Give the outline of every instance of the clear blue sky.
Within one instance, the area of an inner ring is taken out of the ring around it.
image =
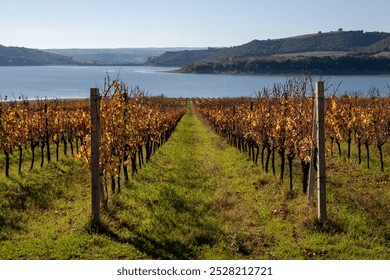
[[[21,46],[33,48],[93,48],[144,47],[214,47],[239,45],[257,39],[280,38],[310,33],[333,31],[339,29],[390,32],[390,0],[384,0],[262,0],[103,0],[0,0],[0,44],[8,46]]]

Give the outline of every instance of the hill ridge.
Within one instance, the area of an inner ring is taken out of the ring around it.
[[[73,65],[78,63],[72,59],[68,57],[56,54],[48,53],[40,50],[27,48],[23,47],[17,47],[13,46],[7,47],[0,44],[0,66],[31,66],[54,65]]]
[[[170,52],[165,53],[159,56],[150,58],[147,62],[148,65],[157,66],[173,66],[180,67],[187,64],[196,63],[218,61],[225,61],[230,59],[259,58],[271,56],[277,54],[283,54],[322,51],[334,51],[336,52],[343,51],[351,53],[360,52],[366,52],[370,50],[370,46],[377,44],[373,51],[377,52],[381,51],[379,42],[385,40],[390,37],[390,33],[380,32],[365,32],[361,31],[341,31],[301,35],[287,38],[262,40],[253,40],[247,43],[241,45],[228,48],[211,48],[201,51],[192,51]],[[389,47],[386,40],[382,49]]]

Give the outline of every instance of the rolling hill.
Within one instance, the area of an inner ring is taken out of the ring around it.
[[[204,50],[173,52],[167,52],[162,55],[150,58],[147,62],[148,65],[159,66],[171,66],[182,67],[180,72],[205,73],[242,73],[288,73],[303,69],[308,70],[320,68],[330,72],[359,72],[362,68],[366,72],[374,72],[376,65],[381,65],[377,72],[390,72],[390,67],[387,61],[390,57],[390,33],[379,32],[345,31],[340,30],[333,32],[311,34],[281,39],[269,40],[255,40],[239,46],[227,48],[211,48]],[[369,62],[369,70],[359,65]],[[335,63],[340,67],[331,67]],[[380,59],[376,56],[381,53]],[[380,62],[376,59],[385,60]]]
[[[68,57],[56,54],[49,53],[39,50],[20,47],[6,47],[0,44],[0,66],[29,66],[52,65],[73,65],[79,63]]]
[[[149,57],[156,56],[160,55],[168,51],[180,51],[184,50],[188,48],[107,48],[101,49],[95,48],[97,49],[49,49],[43,50],[48,52],[57,54],[67,56],[77,61],[95,64],[104,65],[112,65],[110,64],[118,65],[142,65],[146,62]],[[189,48],[189,49],[193,50],[195,48]]]
[[[380,32],[344,31],[340,30],[336,31],[303,35],[287,38],[268,40],[254,40],[242,45],[226,48],[135,48],[97,49],[55,49],[41,50],[18,47],[7,47],[0,45],[0,66],[26,66],[49,65],[139,65],[181,67],[179,72],[190,73],[233,73],[260,74],[308,72],[326,74],[367,74],[390,73],[390,33]]]
[[[102,49],[46,49],[40,50],[21,47],[8,47],[0,45],[0,66],[29,66],[52,65],[135,65],[143,65],[149,57],[160,55],[168,51],[181,51],[188,48],[126,48]],[[191,50],[199,49],[201,48],[189,48]]]

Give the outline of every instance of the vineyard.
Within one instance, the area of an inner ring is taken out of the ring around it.
[[[389,223],[390,121],[390,97],[378,97],[374,89],[367,98],[353,92],[338,96],[327,93],[325,104],[327,179],[329,186],[329,220],[320,226],[313,213],[315,202],[307,203],[306,196],[312,152],[316,145],[313,135],[313,86],[309,78],[298,78],[260,90],[256,97],[179,99],[147,96],[137,88],[129,89],[123,82],[106,80],[99,99],[100,141],[99,145],[100,201],[102,205],[102,229],[90,227],[92,131],[90,100],[25,100],[0,102],[0,144],[3,154],[0,158],[0,230],[1,258],[62,258],[89,259],[93,258],[232,259],[303,259],[389,258]]]
[[[280,157],[279,179],[283,180],[285,172],[285,162],[287,158],[289,170],[289,184],[291,192],[293,187],[292,173],[293,161],[296,157],[300,162],[302,169],[302,189],[306,194],[309,172],[311,152],[316,144],[312,136],[314,96],[312,84],[309,79],[296,79],[283,84],[276,85],[271,89],[264,89],[258,93],[258,98],[198,99],[195,102],[196,109],[209,121],[216,131],[228,139],[229,143],[245,153],[258,165],[260,155],[261,165],[266,173],[272,168],[272,173],[276,176],[275,159],[275,153]],[[328,149],[331,156],[336,152],[341,159],[343,152],[341,146],[344,141],[347,147],[345,152],[347,159],[351,159],[351,145],[355,143],[358,150],[358,164],[362,164],[362,146],[365,150],[367,168],[370,168],[370,149],[377,149],[379,153],[380,171],[384,173],[383,146],[390,137],[390,98],[382,98],[375,96],[364,98],[346,93],[342,97],[331,96],[326,99],[325,112],[326,138],[329,144]]]
[[[186,110],[186,102],[178,99],[169,99],[161,97],[147,97],[137,88],[129,90],[124,83],[107,80],[105,84],[100,104],[100,115],[102,131],[100,146],[100,171],[103,179],[102,192],[102,200],[106,205],[108,200],[108,181],[110,181],[112,194],[121,191],[121,170],[123,169],[124,180],[128,183],[129,177],[128,166],[130,166],[133,175],[144,163],[149,161],[151,156],[169,137]],[[40,150],[40,167],[43,167],[45,161],[52,162],[51,145],[55,145],[55,160],[59,161],[59,152],[61,143],[64,155],[68,154],[68,145],[70,149],[70,154],[77,159],[84,160],[86,167],[90,168],[91,146],[91,125],[90,106],[88,100],[38,100],[34,101],[0,102],[0,148],[4,151],[5,159],[5,176],[9,177],[10,156],[16,149],[19,155],[18,168],[20,174],[23,162],[23,150],[30,149],[31,153],[30,171],[34,168],[36,149]]]

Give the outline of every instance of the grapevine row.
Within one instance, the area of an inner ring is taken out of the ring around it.
[[[286,158],[289,166],[290,191],[292,188],[292,173],[293,161],[296,157],[300,160],[302,169],[302,182],[303,192],[307,191],[307,185],[311,152],[315,144],[312,137],[313,111],[314,96],[312,83],[309,78],[288,80],[285,84],[275,84],[271,89],[265,88],[259,92],[257,98],[236,98],[196,99],[194,102],[197,110],[211,123],[215,130],[226,137],[230,143],[241,151],[247,152],[250,158],[257,164],[260,155],[263,168],[268,172],[270,163],[274,176],[276,172],[275,165],[275,153],[280,156],[280,181],[284,178]],[[378,150],[380,155],[381,171],[384,171],[383,152],[382,147],[390,137],[390,98],[380,98],[375,96],[368,98],[359,97],[355,94],[346,94],[341,97],[331,96],[326,99],[326,138],[329,139],[330,149],[333,155],[335,143],[337,147],[339,156],[341,157],[341,142],[345,141],[348,147],[347,158],[351,158],[351,145],[354,141],[358,148],[358,163],[362,162],[361,149],[363,145],[366,150],[368,169],[370,165],[370,147],[375,146]]]
[[[74,141],[76,145],[76,153],[79,153],[79,146],[83,143],[83,139],[88,132],[88,122],[89,110],[87,101],[82,100],[78,101],[44,100],[29,101],[25,100],[16,102],[0,102],[0,149],[4,152],[6,160],[5,169],[5,173],[8,178],[9,174],[10,156],[16,148],[19,152],[19,162],[18,169],[20,174],[23,160],[23,150],[30,149],[32,156],[30,170],[34,167],[36,148],[40,148],[41,156],[41,167],[43,166],[46,152],[47,161],[51,162],[50,146],[53,142],[56,146],[56,158],[58,162],[59,146],[60,142],[63,142],[64,154],[67,154],[67,145],[70,144],[72,156],[74,153]]]
[[[107,83],[103,92],[100,102],[100,123],[101,127],[100,154],[100,170],[102,178],[102,191],[104,203],[108,200],[107,180],[111,181],[111,189],[113,193],[120,192],[121,185],[120,181],[122,168],[125,181],[129,181],[128,166],[131,166],[133,175],[137,170],[137,160],[140,168],[145,161],[148,162],[151,156],[170,136],[176,126],[186,111],[187,107],[185,101],[178,99],[172,99],[161,97],[146,97],[143,92],[136,88],[129,91],[125,84],[115,80]],[[82,154],[90,166],[91,160],[91,137],[88,133],[82,150]]]
[[[113,192],[120,192],[121,169],[125,180],[129,180],[128,167],[131,166],[132,173],[137,172],[144,162],[149,160],[158,147],[166,141],[186,110],[186,102],[178,99],[170,99],[162,97],[147,97],[137,88],[129,90],[122,82],[115,80],[106,82],[100,102],[100,113],[102,133],[101,137],[100,156],[101,175],[103,179],[106,202],[108,198],[107,179],[111,179],[111,187]],[[62,100],[6,101],[0,102],[0,149],[5,153],[5,175],[9,177],[10,156],[15,150],[19,151],[19,174],[21,170],[24,150],[31,149],[31,157],[30,171],[34,166],[36,148],[40,149],[41,168],[46,158],[48,162],[52,161],[51,148],[55,144],[56,158],[58,162],[60,145],[64,154],[68,154],[67,146],[70,146],[71,154],[77,158],[83,158],[88,164],[90,160],[91,119],[89,101],[85,100]]]

